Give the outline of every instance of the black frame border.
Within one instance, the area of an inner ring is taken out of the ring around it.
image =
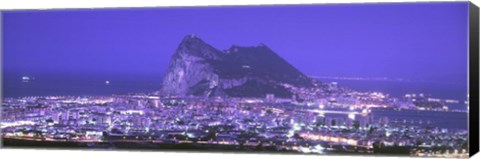
[[[476,5],[469,1],[469,64],[469,111],[469,152],[470,158],[479,151],[479,131],[480,133],[479,126],[480,115],[479,108],[479,75],[479,9]]]

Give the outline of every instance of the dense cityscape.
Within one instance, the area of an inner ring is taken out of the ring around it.
[[[156,93],[115,95],[109,97],[101,96],[47,96],[12,98],[4,98],[2,105],[3,109],[1,125],[4,144],[8,146],[28,145],[33,146],[64,145],[74,147],[164,149],[247,150],[265,152],[278,152],[325,153],[400,154],[419,156],[452,157],[468,157],[468,131],[464,129],[452,129],[433,126],[436,121],[425,118],[418,120],[400,119],[387,116],[377,116],[376,112],[390,111],[408,115],[412,112],[468,113],[464,110],[449,109],[448,104],[457,104],[461,101],[431,98],[421,94],[408,94],[401,98],[396,98],[380,92],[359,92],[340,87],[335,83],[324,83],[313,89],[294,89],[297,95],[287,98],[280,98],[268,93],[265,98],[181,97],[160,95]]]

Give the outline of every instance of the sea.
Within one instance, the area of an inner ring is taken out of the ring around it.
[[[2,91],[3,97],[15,97],[38,96],[109,96],[115,94],[140,93],[151,93],[160,89],[162,77],[160,76],[138,75],[104,75],[90,74],[80,75],[76,74],[58,75],[28,75],[8,74],[4,74],[2,81],[3,86]],[[21,79],[28,76],[29,80]]]
[[[377,80],[349,80],[327,79],[320,79],[321,81],[326,82],[336,82],[338,86],[346,87],[353,90],[367,92],[381,92],[389,94],[391,97],[402,98],[407,94],[418,94],[422,93],[430,98],[445,99],[455,100],[459,101],[459,104],[446,104],[451,108],[461,110],[467,110],[467,106],[464,101],[467,101],[467,93],[468,89],[466,84],[454,83],[429,82],[421,81],[399,81]]]

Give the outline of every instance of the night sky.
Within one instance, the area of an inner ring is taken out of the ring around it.
[[[3,72],[13,72],[24,75],[73,73],[81,75],[85,73],[96,74],[100,76],[112,74],[161,76],[166,70],[171,56],[184,36],[188,34],[195,34],[208,43],[221,50],[229,48],[231,45],[252,46],[264,43],[304,73],[311,76],[378,77],[403,78],[414,80],[427,80],[439,82],[454,82],[466,83],[467,70],[468,2],[448,3],[361,4],[297,6],[202,7],[171,8],[117,9],[99,9],[32,11],[7,11],[3,13]]]

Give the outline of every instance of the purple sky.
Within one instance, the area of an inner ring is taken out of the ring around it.
[[[167,68],[170,57],[184,36],[188,34],[195,34],[218,49],[226,49],[234,44],[246,46],[264,43],[304,73],[313,76],[346,76],[403,78],[417,80],[429,80],[443,82],[459,82],[466,83],[467,68],[468,2],[449,3],[352,4],[330,5],[292,6],[209,7],[176,8],[68,10],[34,11],[8,11],[3,13],[3,41],[4,71],[25,74],[60,73],[67,72],[81,74],[85,72],[95,73],[103,75],[116,74],[132,75],[137,74],[161,76]]]

